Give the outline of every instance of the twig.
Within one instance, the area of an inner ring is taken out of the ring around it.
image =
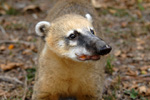
[[[29,45],[36,44],[34,43],[25,41],[19,40],[21,41],[14,41],[6,40],[2,40],[1,39],[0,44],[4,43],[8,44],[13,43],[19,43]]]
[[[126,77],[122,77],[121,80],[124,81],[130,81],[135,80],[139,82],[149,82],[150,81],[150,77],[134,77],[124,76]]]
[[[19,80],[17,78],[13,78],[8,76],[0,76],[0,81],[10,82],[10,83],[23,85],[23,83]]]
[[[140,77],[150,77],[150,74],[146,74],[144,75],[140,75]]]
[[[27,73],[24,71],[23,70],[25,78],[24,87],[24,94],[22,98],[22,100],[25,100],[28,89],[27,78]]]
[[[6,34],[6,32],[4,28],[0,25],[0,29],[5,36]]]

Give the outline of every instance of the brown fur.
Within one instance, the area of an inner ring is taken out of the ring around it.
[[[77,15],[81,15],[84,16],[88,13],[92,15],[93,19],[94,20],[93,25],[98,35],[101,36],[101,34],[98,34],[99,28],[98,19],[94,9],[90,4],[90,3],[85,0],[59,0],[53,8],[48,12],[48,16],[46,19],[51,22],[51,26],[48,32],[52,34],[47,34],[46,41],[45,43],[41,41],[40,44],[38,64],[35,86],[34,87],[34,91],[32,99],[35,100],[59,100],[59,97],[75,97],[79,100],[99,100],[101,97],[103,87],[104,75],[103,70],[104,72],[104,58],[101,58],[101,60],[97,61],[79,62],[72,60],[64,56],[59,55],[68,52],[68,48],[65,46],[61,48],[57,45],[56,44],[60,39],[62,35],[62,34],[59,33],[67,33],[68,30],[73,29],[79,28],[87,26],[93,26],[86,19]]]

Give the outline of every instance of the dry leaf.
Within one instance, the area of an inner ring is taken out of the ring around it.
[[[116,56],[120,56],[121,52],[121,50],[116,50],[114,54]]]
[[[3,5],[4,10],[9,10],[11,8],[10,5],[9,5],[5,3]]]
[[[126,54],[121,54],[121,57],[125,59],[127,56]]]
[[[27,39],[27,41],[30,41],[34,38],[32,36],[28,36]]]
[[[147,74],[147,73],[144,69],[143,71],[142,69],[141,74]]]
[[[23,66],[23,64],[21,63],[9,63],[7,64],[2,64],[1,63],[0,68],[5,71],[7,70],[10,70],[14,68]]]
[[[92,0],[92,3],[95,8],[101,8],[101,2],[100,4],[99,0]]]
[[[124,29],[127,25],[127,22],[122,22],[121,25]]]
[[[7,48],[5,47],[7,46],[3,45],[1,46],[0,47],[0,51],[3,51]]]
[[[132,69],[128,69],[128,72],[126,72],[127,75],[132,76],[137,76],[137,72],[135,71],[130,70]]]
[[[113,66],[113,71],[116,72],[119,70],[118,68],[114,67]]]
[[[7,96],[5,95],[11,95],[6,91],[0,90],[0,96],[5,96],[3,95]]]
[[[32,54],[31,50],[27,49],[23,51],[22,54],[25,55],[31,55]]]
[[[140,38],[136,38],[137,44],[138,45],[144,45],[145,44],[145,40],[144,40]]]
[[[137,10],[136,13],[139,18],[143,17],[142,16],[141,11]]]
[[[116,12],[116,10],[112,9],[110,9],[109,12],[113,14],[117,13]]]
[[[30,5],[28,6],[23,9],[24,14],[25,13],[31,13],[40,12],[41,10],[39,6],[35,5]]]
[[[12,50],[14,47],[13,43],[12,45],[11,43],[8,48],[10,50]]]
[[[150,96],[150,88],[147,88],[146,96]]]
[[[5,15],[6,13],[6,11],[2,9],[0,9],[0,15]]]
[[[150,67],[150,65],[146,66],[143,66],[139,68],[141,71],[144,70],[148,70]]]
[[[140,45],[138,45],[137,48],[137,50],[144,50],[144,47]]]
[[[132,81],[132,86],[130,83],[131,87],[130,85],[129,90],[138,88],[138,84],[136,84],[133,82]],[[128,85],[129,87],[129,84]]]
[[[139,93],[144,94],[142,93],[146,93],[147,89],[146,91],[146,86],[140,86],[138,89]]]
[[[106,2],[105,4],[103,1],[104,0],[90,0],[92,1],[92,5],[96,8],[103,8],[101,7],[106,8],[107,8]]]
[[[150,68],[148,68],[147,71],[150,72]]]

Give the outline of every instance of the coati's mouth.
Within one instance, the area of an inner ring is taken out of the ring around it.
[[[92,56],[81,54],[83,55],[78,55],[76,54],[78,60],[84,61],[89,60],[99,60],[100,59],[100,55],[90,55]]]

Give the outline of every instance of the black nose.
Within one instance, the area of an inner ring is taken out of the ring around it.
[[[99,53],[101,55],[105,55],[109,53],[111,53],[109,52],[113,49],[108,45],[104,45],[106,46],[101,47]]]

